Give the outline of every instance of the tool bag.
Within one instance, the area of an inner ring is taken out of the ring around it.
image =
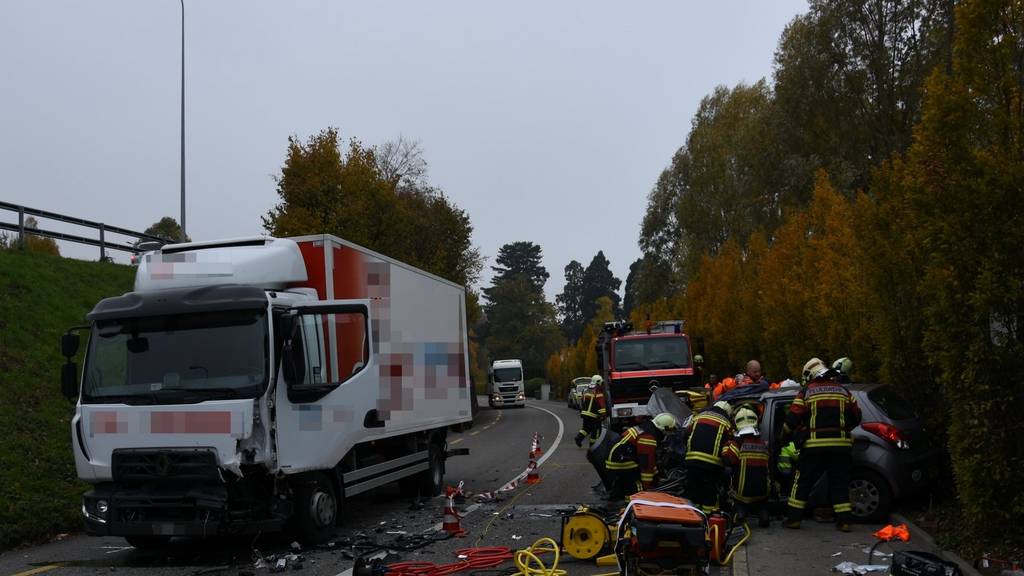
[[[893,557],[890,576],[963,576],[957,564],[945,560],[931,553],[918,551],[895,551]]]

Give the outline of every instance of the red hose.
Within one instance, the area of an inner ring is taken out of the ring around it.
[[[440,565],[428,562],[418,561],[401,562],[388,565],[388,576],[445,576],[469,569],[480,569],[497,567],[506,561],[512,559],[512,554],[510,549],[506,547],[477,547],[456,550],[456,554],[461,558],[458,562]]]

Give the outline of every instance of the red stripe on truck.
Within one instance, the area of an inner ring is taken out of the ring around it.
[[[612,379],[630,378],[657,377],[677,376],[682,375],[694,375],[693,368],[682,368],[680,369],[648,370],[644,371],[611,372]]]

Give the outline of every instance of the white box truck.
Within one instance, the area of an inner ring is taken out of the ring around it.
[[[308,543],[325,540],[343,513],[343,499],[397,480],[405,490],[433,496],[441,492],[446,457],[467,451],[447,451],[446,430],[471,420],[464,288],[331,235],[287,239],[261,238],[169,245],[141,256],[133,292],[100,301],[87,316],[88,325],[72,328],[62,339],[62,391],[78,399],[70,428],[78,476],[93,486],[83,497],[82,512],[88,534],[122,536],[137,547],[160,546],[172,537],[258,532],[288,527]],[[78,330],[89,330],[81,379],[72,360],[78,347]]]
[[[508,406],[525,407],[525,391],[522,364],[519,359],[494,360],[490,368],[489,381],[490,379],[489,404],[491,408]]]

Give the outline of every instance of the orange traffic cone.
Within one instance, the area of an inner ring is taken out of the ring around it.
[[[541,482],[541,479],[538,471],[538,467],[535,460],[532,456],[527,470],[527,475],[525,481],[528,484],[535,484]]]
[[[454,536],[460,536],[464,535],[465,531],[461,526],[460,522],[461,518],[455,509],[453,499],[458,490],[451,487],[447,487],[446,492],[447,502],[443,510],[443,517],[442,530]]]
[[[531,450],[530,455],[531,458],[536,458],[542,455],[542,451],[540,447],[539,440],[539,434],[535,432],[534,436]]]

